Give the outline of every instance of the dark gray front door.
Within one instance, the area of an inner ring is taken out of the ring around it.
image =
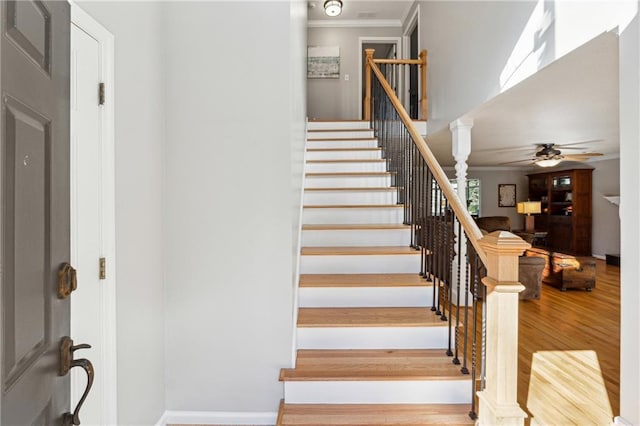
[[[61,264],[69,261],[69,111],[70,9],[67,1],[36,1],[21,0],[1,2],[0,83],[2,107],[0,125],[0,194],[2,205],[0,212],[1,234],[0,257],[1,266],[0,318],[2,337],[0,349],[1,377],[0,423],[4,426],[15,425],[59,425],[62,414],[69,410],[69,375],[59,377],[59,349],[61,337],[69,335],[69,299],[59,299],[57,294],[58,272]]]

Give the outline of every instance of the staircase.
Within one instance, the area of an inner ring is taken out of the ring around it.
[[[435,292],[432,284],[420,277],[420,252],[409,247],[411,228],[403,224],[403,207],[397,203],[396,189],[368,122],[309,122],[303,216],[297,335],[297,359],[295,368],[281,370],[280,379],[284,384],[284,397],[278,416],[278,425],[463,425],[474,424],[468,415],[470,408],[471,382],[445,353],[449,332],[447,326],[431,309]]]

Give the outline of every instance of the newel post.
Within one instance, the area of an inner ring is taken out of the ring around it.
[[[370,60],[373,61],[375,49],[365,49],[365,97],[363,103],[363,111],[364,117],[362,118],[368,122],[371,118],[371,71]]]
[[[518,295],[525,287],[518,282],[518,258],[530,245],[517,236],[505,231],[495,231],[479,241],[487,256],[487,275],[482,281],[487,288],[486,307],[486,389],[477,393],[479,400],[479,412],[478,425],[523,425],[527,415],[519,406],[517,400],[518,346]]]
[[[427,50],[422,50],[419,55],[419,58],[421,62],[420,66],[421,72],[421,97],[420,101],[421,117],[422,120],[428,120],[427,113]]]

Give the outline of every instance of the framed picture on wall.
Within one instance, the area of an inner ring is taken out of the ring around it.
[[[307,67],[307,78],[336,79],[340,78],[340,59],[339,46],[308,46]]]
[[[498,184],[498,207],[516,207],[516,184]]]

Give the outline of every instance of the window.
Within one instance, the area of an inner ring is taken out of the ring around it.
[[[467,179],[466,197],[467,199],[467,208],[470,214],[474,217],[480,217],[480,201],[481,197],[480,186],[480,179]],[[455,191],[457,191],[457,182],[455,179],[451,179],[450,181]]]

